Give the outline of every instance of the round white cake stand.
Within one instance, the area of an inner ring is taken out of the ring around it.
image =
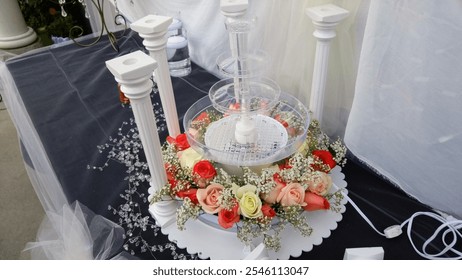
[[[342,215],[346,210],[347,196],[345,176],[338,165],[330,173],[334,185],[332,191],[343,189],[344,197],[339,206],[339,211],[323,210],[304,212],[308,222],[313,230],[310,236],[304,237],[296,230],[291,225],[287,225],[281,234],[281,247],[279,251],[266,250],[262,249],[261,240],[255,240],[252,248],[247,247],[236,237],[236,230],[232,228],[227,230],[223,229],[217,224],[215,224],[209,219],[200,218],[196,220],[189,220],[185,225],[185,231],[178,230],[174,216],[171,222],[164,223],[161,229],[163,234],[168,235],[169,240],[176,243],[179,248],[186,249],[189,254],[197,254],[201,259],[227,260],[252,258],[275,259],[287,260],[291,257],[297,258],[304,252],[308,252],[312,250],[314,245],[320,245],[324,238],[328,238],[333,230],[337,229],[337,225],[342,219]],[[155,220],[156,219],[152,204],[149,209]],[[257,254],[251,251],[255,248],[260,251]]]

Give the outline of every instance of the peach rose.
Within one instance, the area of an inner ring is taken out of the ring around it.
[[[304,200],[306,204],[307,205],[303,207],[305,211],[309,211],[322,210],[322,209],[326,210],[330,208],[330,204],[328,200],[325,198],[319,195],[307,191],[305,194],[305,198]]]
[[[298,205],[305,206],[306,204],[304,201],[305,193],[305,189],[298,183],[291,183],[282,189],[278,196],[276,200],[283,206],[287,206]]]
[[[221,206],[219,204],[219,198],[224,188],[221,184],[212,183],[204,189],[198,189],[196,195],[198,201],[202,208],[206,213],[213,214],[217,213],[221,210]]]
[[[273,176],[273,179],[276,184],[276,185],[269,193],[265,194],[262,195],[262,199],[266,202],[270,204],[275,204],[273,203],[279,202],[277,199],[281,191],[286,185],[286,183],[282,181],[279,174],[277,173],[276,172]]]
[[[319,171],[316,171],[308,182],[307,181],[308,186],[308,190],[314,193],[319,195],[324,196],[328,193],[332,185],[332,181],[331,177],[327,174],[323,172]]]

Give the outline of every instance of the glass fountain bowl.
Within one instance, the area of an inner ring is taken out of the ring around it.
[[[188,141],[193,149],[202,154],[204,158],[227,165],[238,166],[258,166],[270,164],[290,156],[295,153],[305,139],[310,122],[309,113],[305,106],[298,100],[289,94],[281,93],[280,98],[273,100],[257,98],[257,102],[264,100],[269,103],[266,107],[257,106],[251,112],[250,116],[256,125],[256,142],[248,144],[241,144],[237,142],[234,136],[236,125],[242,115],[240,110],[231,109],[234,105],[231,97],[212,100],[208,97],[201,98],[189,108],[184,117],[183,122]]]

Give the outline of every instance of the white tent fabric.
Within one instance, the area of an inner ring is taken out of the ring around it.
[[[462,40],[462,2],[455,0],[446,1],[416,0],[413,1],[372,1],[365,32],[356,86],[356,94],[346,130],[345,141],[349,149],[364,162],[394,182],[410,195],[435,208],[462,218],[462,189],[457,178],[458,170],[462,164],[462,90]]]

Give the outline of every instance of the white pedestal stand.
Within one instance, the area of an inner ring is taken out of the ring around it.
[[[33,29],[27,26],[24,19],[18,4],[17,0],[3,0],[1,5],[0,12],[0,49],[13,49],[23,47],[28,45],[37,40],[37,36]]]
[[[168,28],[172,21],[171,17],[148,15],[131,24],[130,26],[132,30],[136,31],[144,39],[143,43],[153,59],[157,61],[158,67],[155,71],[154,75],[157,83],[162,104],[166,120],[168,131],[170,136],[175,137],[180,134],[180,130],[177,111],[169,69],[166,51],[166,46],[167,40],[166,36]]]
[[[316,29],[313,34],[317,39],[316,51],[312,81],[312,85],[309,108],[312,113],[314,118],[318,120],[320,124],[322,123],[325,89],[331,40],[336,36],[335,28],[338,24],[341,21],[348,16],[349,12],[347,10],[331,4],[327,4],[306,9],[306,14],[311,18]]]
[[[267,250],[261,242],[261,240],[255,240],[251,249],[245,246],[237,237],[235,227],[227,230],[220,227],[217,222],[215,216],[209,215],[200,216],[198,220],[189,220],[185,225],[185,230],[180,231],[174,223],[162,227],[162,232],[168,236],[169,240],[176,242],[178,247],[186,249],[189,254],[198,254],[200,258],[204,259],[208,258],[216,260],[235,260],[244,259],[248,260],[265,259],[277,259],[286,260],[292,257],[299,257],[302,253],[311,251],[315,245],[320,245],[324,238],[328,238],[333,230],[337,228],[338,222],[342,221],[342,214],[346,210],[345,205],[348,199],[344,198],[339,206],[340,211],[336,212],[328,210],[323,211],[305,212],[309,224],[313,229],[313,233],[307,237],[303,236],[289,224],[281,234],[281,249],[277,252]],[[331,175],[334,185],[333,190],[344,189],[343,194],[347,194],[346,188],[347,184],[344,180],[344,175],[341,171],[341,168],[337,166],[331,171]]]
[[[154,116],[150,95],[152,88],[152,82],[150,78],[157,65],[156,61],[149,56],[140,51],[131,53],[105,62],[106,66],[115,77],[116,81],[121,84],[121,89],[130,100],[134,115],[149,168],[151,174],[150,191],[153,192],[160,190],[167,182],[167,178],[162,157],[161,145]],[[163,201],[154,205],[151,209],[157,221],[161,226],[174,222],[177,205],[174,201]]]

